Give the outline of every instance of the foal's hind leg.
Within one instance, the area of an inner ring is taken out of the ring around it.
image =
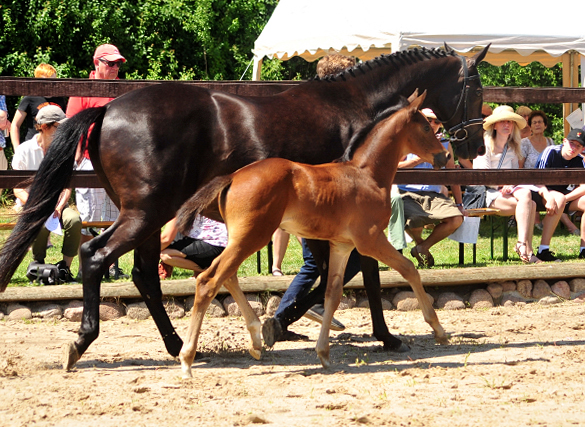
[[[262,346],[261,329],[262,325],[256,314],[252,309],[238,283],[237,275],[234,275],[224,282],[223,285],[230,293],[235,300],[239,307],[246,322],[247,328],[250,334],[251,340],[251,345],[249,348],[249,353],[258,361],[261,357]]]
[[[418,272],[413,263],[406,258],[401,254],[390,244],[385,236],[381,233],[373,244],[360,245],[358,251],[375,258],[393,268],[408,281],[416,296],[423,313],[424,319],[432,328],[435,334],[435,340],[442,344],[448,343],[448,338],[437,317],[436,313],[426,295]]]

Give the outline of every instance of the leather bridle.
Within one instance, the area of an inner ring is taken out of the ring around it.
[[[483,118],[468,119],[468,105],[467,98],[470,87],[468,83],[472,80],[479,79],[480,75],[469,76],[467,63],[465,57],[461,57],[464,76],[463,86],[457,106],[451,118],[444,121],[440,120],[443,124],[450,122],[455,116],[461,107],[463,108],[463,121],[460,123],[448,129],[447,132],[450,135],[449,140],[453,146],[460,145],[465,142],[469,136],[468,128],[472,126],[483,126]]]

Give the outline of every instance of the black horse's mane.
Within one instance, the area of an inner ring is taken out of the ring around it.
[[[408,99],[403,96],[399,96],[398,102],[377,114],[371,122],[353,135],[343,155],[333,162],[346,162],[351,160],[355,152],[365,141],[370,132],[383,120],[389,117],[408,105],[409,105]]]
[[[398,68],[434,58],[439,58],[457,55],[455,51],[447,46],[443,49],[433,48],[432,49],[422,48],[415,48],[404,51],[400,51],[390,54],[384,54],[375,58],[355,65],[343,70],[336,74],[332,74],[322,77],[316,76],[310,81],[315,81],[334,82],[340,80],[346,81],[348,77],[355,77],[358,75],[365,74],[376,67],[387,65],[393,65]]]

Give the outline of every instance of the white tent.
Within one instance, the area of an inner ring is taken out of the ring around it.
[[[494,0],[483,2],[409,0],[280,0],[271,18],[255,43],[253,80],[259,80],[263,57],[287,60],[298,55],[308,61],[314,61],[331,52],[337,52],[367,60],[379,55],[416,46],[439,47],[445,42],[460,53],[471,55],[480,48],[492,43],[486,61],[498,66],[513,59],[523,65],[537,61],[549,67],[563,61],[563,87],[578,87],[578,67],[585,71],[585,28],[582,23],[584,9],[582,0],[567,0],[557,3],[537,3]],[[585,87],[585,72],[582,72],[582,86]]]

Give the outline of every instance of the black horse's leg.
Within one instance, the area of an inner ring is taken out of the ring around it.
[[[169,354],[175,357],[179,355],[183,342],[176,332],[164,308],[162,301],[162,293],[157,268],[160,255],[160,231],[154,233],[134,251],[134,266],[132,272],[133,280],[143,298],[162,337]]]
[[[383,314],[381,299],[381,286],[379,273],[378,262],[372,258],[364,256],[360,256],[361,267],[363,276],[363,282],[368,297],[373,327],[373,333],[376,338],[382,342],[385,350],[401,352],[410,350],[401,340],[393,336],[388,329]]]

